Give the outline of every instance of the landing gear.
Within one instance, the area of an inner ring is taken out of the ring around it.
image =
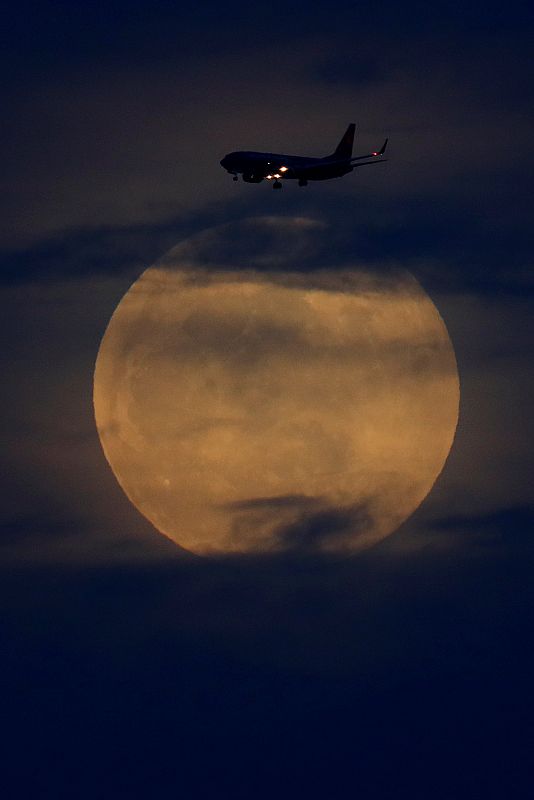
[[[298,181],[298,185],[299,187],[303,187],[308,185],[308,181],[306,179],[302,178],[301,177]]]
[[[276,180],[273,184],[273,189],[282,189],[282,184],[280,181]]]
[[[236,182],[234,181],[238,181],[238,176],[236,175],[233,176],[233,181]]]

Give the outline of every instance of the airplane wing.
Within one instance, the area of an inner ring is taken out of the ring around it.
[[[359,163],[352,163],[345,159],[341,159],[337,160],[334,160],[321,163],[311,162],[300,164],[296,167],[294,169],[299,172],[304,172],[307,170],[315,170],[319,167],[324,166],[326,167],[338,165],[345,165],[349,164],[354,168],[367,165],[381,163],[388,161],[388,159],[375,159],[368,161],[363,161]],[[358,158],[369,158],[369,156],[362,156]]]
[[[388,143],[388,139],[387,137],[381,149],[378,151],[363,155],[350,158],[351,163],[357,161],[365,159],[372,158],[383,155],[386,149]],[[368,163],[373,163],[372,161]]]
[[[320,166],[325,165],[331,166],[341,164],[350,164],[355,167],[376,163],[380,163],[388,159],[376,158],[383,155],[387,146],[388,140],[387,137],[384,143],[380,150],[364,155],[356,156],[356,157],[329,160],[319,160],[315,159],[312,161],[297,164],[293,167],[299,171],[304,171],[308,169],[315,169]],[[364,159],[372,159],[367,161]]]
[[[376,159],[378,160],[366,161],[359,163],[358,163],[351,165],[354,167],[358,167],[366,165],[381,163],[388,161],[388,159]]]

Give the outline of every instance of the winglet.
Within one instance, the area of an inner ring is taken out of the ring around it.
[[[375,151],[370,154],[371,156],[375,157],[383,155],[386,149],[388,141],[387,137],[382,147],[379,151]]]

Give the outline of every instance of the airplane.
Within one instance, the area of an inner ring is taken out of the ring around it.
[[[297,179],[299,187],[306,186],[310,180],[324,180],[342,176],[352,171],[354,168],[370,164],[381,163],[387,159],[377,158],[384,154],[388,141],[387,137],[380,150],[359,156],[352,157],[355,128],[355,124],[351,122],[334,152],[330,155],[322,158],[313,158],[272,153],[241,151],[229,153],[220,162],[221,166],[238,181],[238,173],[242,173],[242,180],[248,183],[259,183],[265,179],[269,181],[274,180],[273,189],[282,189],[282,179]]]

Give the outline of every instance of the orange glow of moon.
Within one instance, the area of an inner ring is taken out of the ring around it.
[[[169,252],[162,265],[147,269],[121,300],[102,339],[95,370],[94,403],[97,427],[106,457],[126,495],[157,529],[183,547],[197,553],[274,552],[293,550],[353,553],[376,542],[393,532],[420,504],[431,489],[449,453],[458,420],[459,383],[453,347],[437,309],[416,280],[406,272],[381,277],[359,269],[307,273],[189,267],[180,248]]]

